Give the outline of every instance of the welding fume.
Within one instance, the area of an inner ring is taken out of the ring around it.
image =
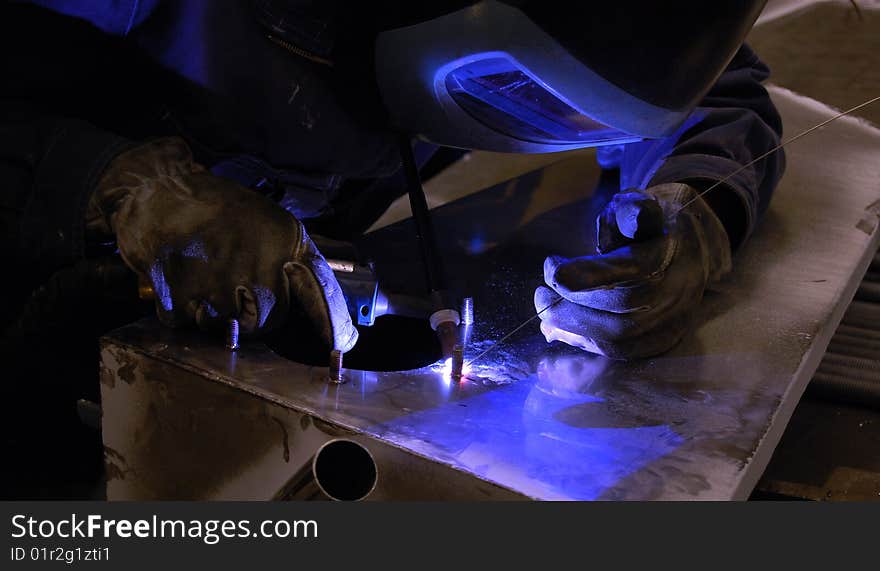
[[[749,164],[780,143],[781,120],[763,85],[769,70],[743,41],[766,2],[647,1],[455,0],[358,2],[149,0],[136,3],[34,0],[6,3],[1,24],[8,57],[3,60],[1,176],[9,207],[2,209],[6,272],[3,345],[18,378],[38,376],[22,394],[63,385],[63,398],[80,395],[50,363],[34,367],[34,346],[56,345],[94,384],[94,347],[99,334],[151,312],[170,328],[197,328],[221,342],[235,332],[234,346],[288,326],[309,331],[324,353],[339,360],[357,345],[360,331],[393,312],[429,322],[456,374],[462,372],[462,303],[470,292],[450,290],[439,245],[454,238],[435,232],[421,181],[474,149],[507,153],[551,153],[595,146],[601,168],[619,172],[620,188],[594,222],[598,248],[571,259],[548,250],[542,269],[545,283],[528,298],[509,301],[533,306],[545,338],[616,359],[638,359],[666,352],[685,335],[705,290],[731,270],[733,255],[757,226],[786,165],[781,151]],[[407,297],[388,289],[352,245],[397,198],[410,200],[422,267],[412,269],[424,295]]]

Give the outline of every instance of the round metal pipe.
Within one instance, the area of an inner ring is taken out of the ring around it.
[[[273,500],[318,500],[357,501],[365,499],[374,490],[378,480],[378,470],[372,454],[362,445],[350,439],[333,439],[323,444],[312,457],[274,496]]]

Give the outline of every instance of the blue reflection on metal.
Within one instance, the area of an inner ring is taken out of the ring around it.
[[[539,366],[539,374],[528,379],[459,398],[430,409],[406,414],[377,428],[396,441],[439,461],[451,463],[481,477],[527,494],[548,499],[597,499],[614,496],[614,491],[625,479],[676,449],[685,441],[669,424],[629,416],[589,390],[593,378],[600,378],[605,366],[591,357],[573,356],[566,362]]]
[[[478,255],[483,253],[489,249],[489,245],[485,239],[481,236],[474,235],[465,245],[465,249],[468,254],[473,255]]]

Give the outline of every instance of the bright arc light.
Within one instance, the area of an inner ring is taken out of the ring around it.
[[[452,358],[447,358],[442,364],[440,371],[444,379],[452,379]],[[462,377],[466,377],[470,371],[470,367],[469,367],[467,362],[465,362],[462,372]]]

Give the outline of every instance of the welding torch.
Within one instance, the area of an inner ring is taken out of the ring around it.
[[[400,150],[415,227],[417,241],[420,249],[430,301],[416,297],[390,293],[381,289],[371,266],[344,260],[327,259],[341,287],[352,319],[360,325],[372,326],[377,317],[389,314],[420,318],[427,318],[438,339],[444,359],[452,360],[452,378],[460,378],[464,364],[463,347],[459,330],[461,315],[452,303],[446,287],[429,210],[409,137],[403,134],[400,138]],[[237,322],[230,320],[230,329],[227,333],[227,347],[235,350],[238,346]],[[144,300],[154,299],[155,295],[150,284],[142,280],[139,286],[139,296]],[[341,362],[341,353],[334,351],[335,355],[331,355],[331,362]]]
[[[373,326],[377,317],[393,315],[429,320],[432,314],[432,303],[426,298],[390,292],[380,287],[374,268],[371,264],[361,264],[350,260],[326,259],[327,263],[333,271],[342,291],[352,321],[363,326]],[[151,301],[155,299],[155,293],[151,283],[145,279],[140,279],[137,293],[142,300]]]
[[[390,292],[381,288],[372,264],[360,264],[353,261],[336,259],[326,259],[327,263],[333,271],[343,293],[351,319],[359,325],[373,326],[376,318],[386,315],[394,315],[422,319],[430,319],[432,303],[426,298]]]
[[[462,317],[452,304],[446,286],[429,209],[412,148],[412,138],[403,133],[398,140],[407,186],[407,190],[415,227],[417,241],[421,251],[426,281],[432,305],[432,312],[429,318],[430,325],[436,333],[441,346],[443,358],[452,360],[452,378],[460,378],[463,367],[463,348],[459,340],[459,326]]]

